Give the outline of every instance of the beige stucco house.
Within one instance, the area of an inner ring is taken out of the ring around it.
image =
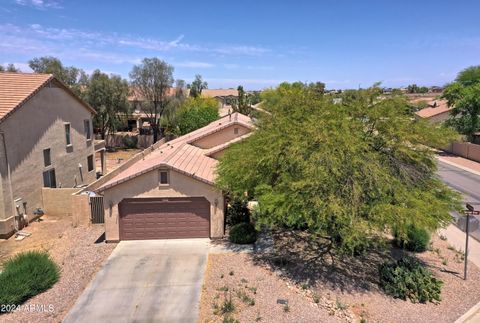
[[[0,226],[0,237],[8,237],[26,221],[30,221],[35,217],[34,210],[42,207],[42,187],[69,188],[80,187],[94,181],[96,177],[95,162],[95,151],[92,130],[92,117],[95,112],[91,107],[76,96],[52,75],[24,73],[0,73]]]
[[[248,136],[253,129],[252,120],[246,116],[236,113],[224,117],[202,128],[168,142],[156,148],[102,184],[94,190],[103,196],[105,212],[106,241],[145,239],[208,237],[213,238],[223,237],[224,232],[224,218],[225,202],[223,194],[215,186],[215,170],[219,159],[232,143],[239,141]]]
[[[416,118],[421,119],[427,120],[431,123],[441,123],[447,121],[451,116],[452,108],[448,106],[447,100],[442,99],[430,98],[424,99],[420,97],[420,98],[410,101],[413,103],[417,103],[417,104],[421,102],[426,103],[426,107],[416,112],[415,113]]]

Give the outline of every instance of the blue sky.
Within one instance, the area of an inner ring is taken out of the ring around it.
[[[145,57],[158,57],[175,66],[174,76],[189,81],[197,74],[201,74],[208,83],[210,88],[244,86],[248,89],[258,89],[273,86],[283,81],[324,81],[328,88],[349,88],[366,87],[380,80],[384,86],[400,86],[416,83],[422,85],[441,85],[452,80],[458,71],[468,66],[480,64],[480,1],[410,1],[344,1],[340,0],[320,1],[272,1],[268,0],[244,1],[118,1],[0,0],[0,64],[13,63],[28,72],[27,61],[33,57],[52,55],[60,58],[65,64],[80,67],[89,72],[97,68],[127,77],[131,67]]]

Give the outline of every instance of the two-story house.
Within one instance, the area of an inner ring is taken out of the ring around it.
[[[95,111],[52,75],[46,74],[14,73],[0,73],[0,237],[8,237],[26,221],[30,221],[35,218],[35,210],[42,207],[42,187],[67,188],[80,187],[96,180],[95,153],[92,130],[92,117]]]

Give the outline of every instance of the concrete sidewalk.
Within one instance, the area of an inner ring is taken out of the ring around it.
[[[440,160],[450,165],[454,166],[472,173],[478,175],[480,175],[480,163],[455,155],[442,152],[443,153],[438,153],[436,157]]]
[[[437,159],[445,163],[471,173],[476,175],[480,175],[480,163],[457,156],[448,154],[437,155]],[[464,252],[465,250],[465,242],[466,234],[453,224],[445,229],[439,230],[439,233],[447,238],[448,243],[458,250]],[[471,237],[469,239],[469,247],[468,260],[480,268],[480,242]],[[456,323],[473,323],[480,322],[480,303],[477,304],[455,322]],[[480,191],[480,181],[478,186]]]
[[[465,242],[466,234],[461,230],[457,227],[452,224],[445,229],[439,230],[439,234],[447,237],[447,242],[457,250],[460,251],[465,252]],[[471,237],[469,239],[469,249],[468,260],[473,263],[480,268],[480,242]]]

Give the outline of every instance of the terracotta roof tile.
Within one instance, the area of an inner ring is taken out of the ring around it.
[[[201,93],[202,97],[215,97],[232,96],[237,97],[238,95],[238,90],[236,89],[203,89]]]
[[[4,119],[4,118],[25,102],[47,83],[53,79],[53,75],[49,74],[17,73],[0,72],[0,120]]]
[[[35,95],[38,91],[51,82],[63,89],[72,96],[94,115],[96,113],[93,108],[73,93],[70,88],[60,82],[51,74],[25,73],[20,73],[0,72],[0,121],[3,120]]]
[[[224,128],[235,124],[239,124],[251,129],[253,129],[253,124],[250,118],[240,114],[236,113],[230,116],[226,116],[186,135],[179,137],[162,145],[139,161],[112,178],[96,190],[102,191],[123,182],[157,168],[164,167],[168,167],[212,185],[215,179],[215,171],[218,161],[209,156],[215,147],[208,149],[202,149],[191,144],[191,143],[205,136],[216,132]],[[240,141],[236,138],[228,142],[219,145],[224,149],[232,143]],[[242,139],[248,137],[244,135]]]
[[[428,118],[441,114],[445,113],[450,112],[452,108],[449,107],[446,100],[431,100],[427,101],[419,99],[412,102],[415,102],[413,103],[426,102],[429,106],[416,112],[416,115],[422,118]]]

